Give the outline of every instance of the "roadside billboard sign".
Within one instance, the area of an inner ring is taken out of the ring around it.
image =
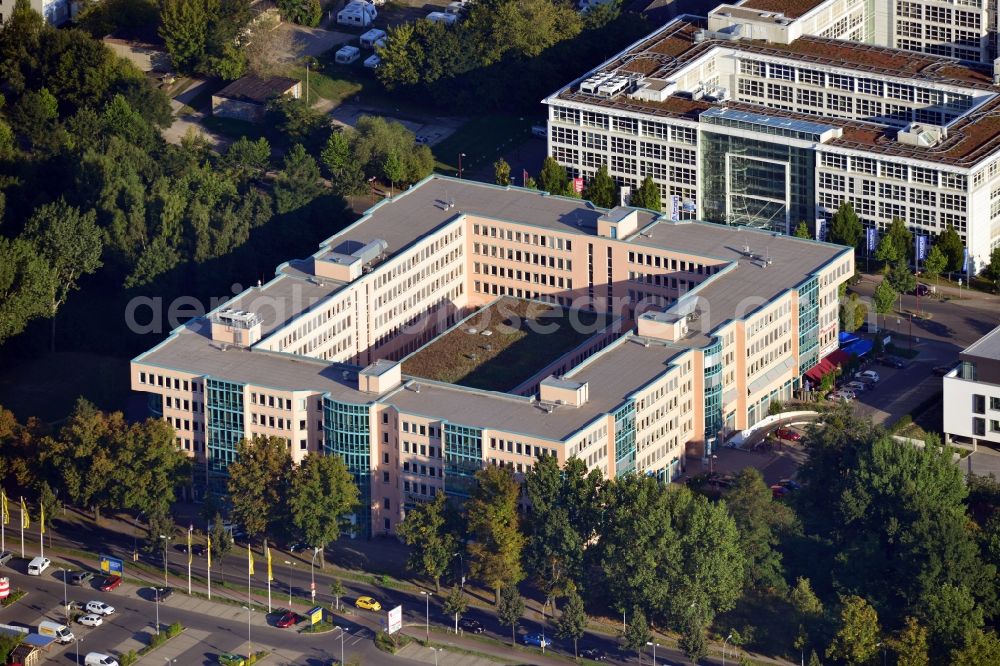
[[[99,564],[101,572],[111,575],[123,576],[124,569],[123,562],[121,559],[101,554]]]
[[[392,634],[400,630],[402,626],[402,606],[400,604],[394,608],[390,609],[387,614],[387,626],[386,630],[388,634]]]

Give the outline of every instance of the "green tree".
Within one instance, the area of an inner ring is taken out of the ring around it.
[[[557,162],[554,158],[548,156],[544,158],[541,170],[538,177],[538,183],[542,190],[554,194],[560,194],[565,192],[569,183],[569,178],[565,168]]]
[[[498,619],[502,625],[507,625],[511,627],[512,635],[512,646],[516,644],[515,635],[516,626],[524,612],[525,606],[524,601],[519,592],[516,584],[512,582],[506,582],[501,588],[499,592],[496,611]]]
[[[455,624],[455,633],[458,634],[458,624],[459,616],[465,613],[468,605],[463,590],[457,586],[453,586],[442,602],[442,611],[447,615],[453,615]]]
[[[174,68],[179,72],[191,75],[199,70],[205,58],[210,21],[206,4],[203,0],[163,0],[160,11],[160,23],[159,34],[163,38]]]
[[[649,209],[658,212],[662,210],[659,187],[653,180],[651,176],[647,175],[637,190],[632,193],[630,202],[632,206]]]
[[[121,507],[150,515],[169,515],[170,508],[176,498],[175,489],[189,481],[191,468],[189,459],[175,444],[176,432],[164,419],[151,418],[141,422],[130,425],[123,434],[121,448],[116,456],[118,467],[127,471],[121,484]]]
[[[288,505],[293,523],[310,546],[320,549],[322,566],[325,566],[325,551],[327,544],[337,540],[349,523],[347,516],[359,505],[360,493],[342,458],[338,455],[309,454],[292,473]]]
[[[12,634],[6,634],[0,635],[0,662],[9,663],[11,653],[16,647],[22,643],[26,634],[16,633]]]
[[[52,468],[66,491],[69,499],[74,505],[90,509],[96,520],[100,520],[102,510],[119,505],[121,485],[117,482],[124,470],[120,469],[115,455],[121,445],[127,427],[121,413],[104,414],[91,403],[81,398],[76,403],[73,411],[55,438],[47,438],[43,443],[40,457],[42,464]]]
[[[949,664],[953,666],[989,666],[1000,663],[1000,639],[994,631],[984,631],[979,628],[968,633],[965,639],[965,643],[961,648],[957,648],[951,653]]]
[[[916,286],[916,279],[905,260],[901,260],[893,265],[886,277],[896,292],[903,294],[912,292]]]
[[[407,511],[404,521],[397,526],[397,536],[410,547],[407,566],[410,570],[427,576],[434,581],[436,591],[440,593],[440,579],[445,573],[453,557],[458,544],[457,536],[449,530],[445,514],[447,499],[445,493],[438,493],[432,501],[418,504]]]
[[[823,608],[822,603],[812,589],[809,579],[801,577],[799,577],[789,594],[789,600],[792,605],[801,618],[808,620],[812,620],[821,616],[823,612]]]
[[[739,531],[724,502],[712,503],[703,495],[693,493],[685,487],[670,492],[672,525],[676,533],[680,552],[668,570],[668,584],[671,590],[667,606],[674,623],[680,625],[686,621],[697,621],[702,627],[710,625],[716,614],[733,609],[743,590],[747,567],[745,563],[746,557],[741,548]]]
[[[351,147],[350,134],[348,130],[339,130],[331,133],[321,154],[321,160],[329,175],[332,186],[334,192],[342,196],[356,194],[364,189],[365,180],[361,166],[353,158]]]
[[[49,297],[55,288],[55,279],[51,268],[37,252],[33,243],[23,238],[9,239],[0,235],[0,345],[5,340],[22,332],[29,321],[50,313]]]
[[[793,234],[796,237],[806,239],[812,239],[812,235],[809,230],[808,224],[804,220],[799,222],[794,231]]]
[[[243,527],[250,538],[259,538],[272,532],[271,528],[281,521],[283,507],[287,506],[292,468],[292,462],[283,438],[255,436],[251,439],[244,439],[239,442],[236,459],[228,465],[228,488],[231,505],[231,515],[236,522]]]
[[[685,622],[683,631],[681,637],[678,641],[678,645],[694,666],[702,659],[708,655],[708,647],[705,635],[705,628],[695,619],[693,618]]]
[[[319,0],[278,0],[277,5],[282,18],[293,22],[299,24],[312,27],[318,26],[322,18],[322,9]]]
[[[618,188],[614,181],[610,175],[606,164],[602,164],[594,176],[586,185],[583,194],[583,198],[592,202],[596,206],[603,208],[611,208],[618,204]]]
[[[650,632],[645,613],[640,609],[634,609],[622,635],[622,647],[627,650],[634,650],[638,652],[642,651],[648,642],[652,641],[652,633]]]
[[[308,152],[318,153],[326,143],[330,129],[330,119],[328,115],[308,105],[303,97],[296,98],[287,94],[273,98],[267,103],[268,121],[274,125],[283,136],[293,143],[298,143],[308,148]]]
[[[879,284],[873,294],[873,303],[877,314],[885,315],[891,312],[896,301],[897,293],[888,279],[883,279]]]
[[[906,261],[911,256],[913,248],[913,239],[912,235],[901,218],[895,217],[892,221],[889,228],[880,240],[876,249],[875,258],[890,265],[895,264],[901,260]]]
[[[977,605],[976,600],[967,585],[962,582],[955,584],[949,582],[934,588],[929,587],[924,593],[920,610],[921,619],[927,627],[931,638],[931,646],[934,654],[940,659],[962,644],[964,637],[969,633],[982,627],[984,622],[983,609]]]
[[[560,615],[556,622],[557,631],[556,636],[562,639],[572,639],[574,647],[574,657],[578,659],[578,639],[584,635],[587,624],[587,617],[583,601],[574,587],[569,590]]]
[[[935,278],[945,271],[948,264],[948,258],[936,242],[928,252],[923,267],[925,274],[932,278]]]
[[[942,270],[953,272],[961,271],[964,258],[964,245],[960,236],[952,225],[948,225],[938,236],[934,244],[935,247],[938,247],[947,259],[946,267]]]
[[[39,257],[51,268],[53,279],[47,283],[49,291],[46,301],[51,319],[51,350],[55,352],[55,333],[56,315],[59,309],[65,302],[70,292],[78,288],[78,281],[81,277],[92,273],[102,266],[102,234],[95,222],[96,216],[92,210],[84,213],[61,199],[53,203],[41,205],[32,215],[25,226],[25,234],[35,247]]]
[[[380,82],[390,91],[402,86],[411,86],[416,84],[421,80],[420,69],[426,57],[423,49],[414,37],[414,23],[405,22],[389,28],[385,45],[376,50],[381,60],[376,75]]]
[[[889,645],[896,655],[897,666],[929,666],[927,630],[921,626],[916,618],[907,617],[903,628],[889,641]]]
[[[826,657],[840,660],[851,665],[868,663],[876,654],[879,646],[880,630],[876,610],[864,599],[853,594],[842,599],[842,608],[840,614],[838,629],[831,644],[826,651]]]
[[[775,548],[778,543],[778,530],[792,522],[793,518],[786,506],[773,500],[772,493],[759,471],[752,467],[747,467],[737,476],[736,481],[726,499],[726,504],[739,532],[739,542],[745,556],[746,574],[746,586],[755,589],[780,589],[784,587],[783,568],[780,554]]]
[[[340,598],[345,594],[346,590],[342,582],[339,578],[333,578],[329,586],[330,594],[335,598],[335,608],[339,613],[340,607]]]
[[[20,97],[10,110],[10,118],[14,128],[18,133],[28,138],[33,149],[50,153],[54,152],[58,142],[58,100],[46,86],[37,91],[30,90]]]
[[[851,293],[848,299],[842,298],[839,311],[839,317],[841,328],[846,332],[851,333],[855,331],[863,325],[867,316],[867,307],[861,302],[856,293]]]
[[[299,209],[307,205],[323,193],[324,189],[318,166],[314,158],[306,152],[305,148],[300,144],[295,144],[285,157],[283,169],[277,176],[274,187],[276,209],[278,213],[288,213]]]
[[[511,184],[511,167],[501,156],[494,164],[495,181],[497,185],[508,186]]]
[[[498,604],[503,584],[515,585],[525,578],[521,562],[525,539],[521,532],[517,506],[521,488],[510,468],[489,466],[476,473],[478,484],[466,506],[467,524],[473,539],[467,546],[470,557],[470,573],[495,591]]]
[[[390,182],[391,188],[394,188],[396,182],[402,181],[405,177],[405,165],[397,152],[393,150],[386,155],[382,164],[382,176]]]
[[[232,550],[234,543],[232,535],[230,531],[226,530],[221,514],[216,513],[211,523],[209,531],[213,561],[224,577],[224,572],[223,567],[226,555]]]
[[[270,164],[271,148],[267,139],[262,137],[253,142],[245,136],[236,140],[229,148],[225,156],[221,161],[223,165],[233,170],[241,179],[258,178],[262,176]]]
[[[984,275],[993,282],[994,288],[996,290],[1000,290],[1000,246],[992,248],[989,262],[984,271]]]
[[[856,248],[863,237],[864,231],[862,223],[856,214],[850,202],[844,201],[831,219],[827,238],[829,242]]]
[[[362,167],[366,176],[385,176],[384,166],[389,153],[394,153],[404,166],[400,182],[417,182],[431,173],[434,165],[434,157],[427,145],[416,145],[414,134],[401,124],[395,121],[388,121],[381,117],[363,116],[356,123],[352,147],[355,161]]]

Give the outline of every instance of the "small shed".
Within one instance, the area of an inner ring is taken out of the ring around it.
[[[266,106],[269,101],[283,95],[289,95],[295,98],[302,97],[301,80],[285,77],[273,77],[265,79],[250,75],[241,78],[231,83],[221,90],[212,95],[212,112],[214,116],[232,118],[252,122],[261,122],[266,112]]]
[[[386,33],[384,30],[374,28],[367,31],[360,36],[360,44],[362,48],[374,49],[379,42],[384,40]]]
[[[33,645],[22,643],[14,648],[9,656],[13,663],[21,664],[24,666],[40,666],[44,659],[44,654],[43,650]]]
[[[348,45],[345,45],[338,50],[335,55],[335,61],[340,64],[350,64],[358,60],[360,56],[360,49],[356,47]]]

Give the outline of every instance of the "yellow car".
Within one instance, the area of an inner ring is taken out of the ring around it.
[[[382,609],[380,602],[369,596],[360,596],[355,602],[355,606],[358,608],[378,612]]]

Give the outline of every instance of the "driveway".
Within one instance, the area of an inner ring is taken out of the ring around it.
[[[211,109],[210,101],[200,109],[191,112],[192,105],[196,104],[199,97],[203,98],[217,83],[202,79],[195,79],[192,84],[169,101],[174,118],[172,125],[163,131],[163,137],[168,143],[179,144],[188,133],[192,132],[208,141],[214,147],[220,147],[228,142],[226,138],[211,132],[201,125],[201,121]]]

